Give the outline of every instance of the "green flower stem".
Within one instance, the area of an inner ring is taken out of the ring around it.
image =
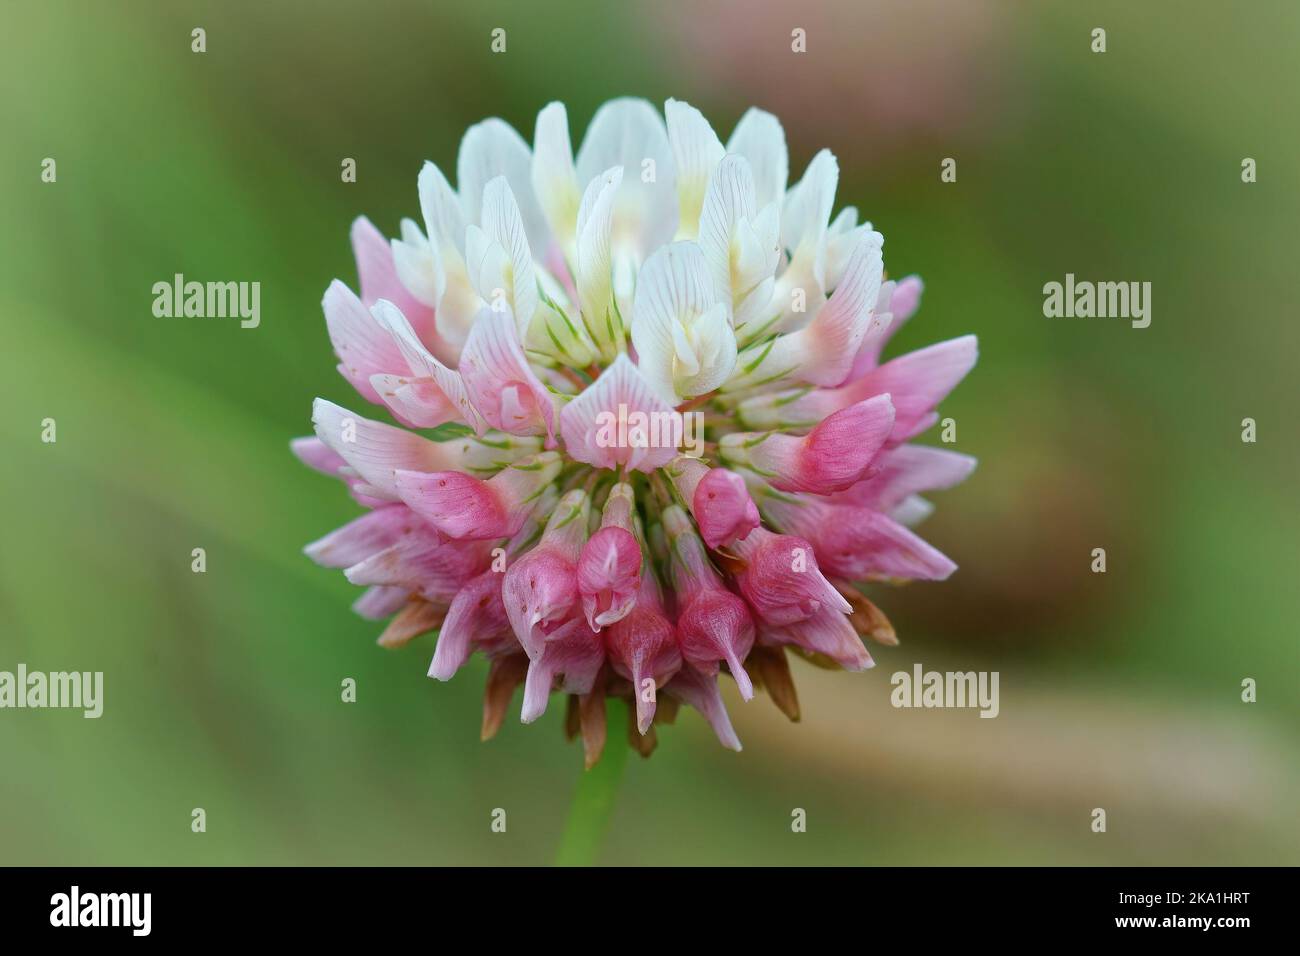
[[[579,780],[556,858],[556,866],[589,866],[594,864],[601,848],[615,804],[629,749],[625,734],[627,715],[625,701],[610,698],[606,703],[607,740],[601,759],[594,767],[583,772]]]

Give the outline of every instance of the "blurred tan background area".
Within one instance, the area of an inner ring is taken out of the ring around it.
[[[553,99],[567,103],[575,144],[598,103],[618,95],[687,99],[725,136],[748,105],[774,110],[786,124],[793,180],[822,146],[841,160],[837,207],[852,203],[885,234],[889,271],[925,277],[923,307],[890,348],[904,350],[972,331],[980,337],[981,363],[941,409],[981,465],[966,485],[942,494],[922,532],[960,565],[951,580],[874,593],[903,640],[860,676],[796,667],[804,720],[793,726],[765,699],[727,698],[745,752],[723,751],[695,713],[684,713],[650,760],[630,763],[601,862],[627,864],[1300,864],[1300,688],[1295,305],[1300,7],[1293,3],[817,2],[796,3],[82,2],[55,0],[7,10],[0,57],[5,212],[0,277],[4,545],[0,552],[0,669],[104,670],[106,713],[0,711],[0,864],[546,863],[552,859],[583,759],[562,737],[562,707],[480,745],[481,661],[447,685],[426,679],[430,640],[390,653],[373,644],[379,628],[350,614],[353,588],[303,557],[300,548],[356,513],[338,486],[302,468],[287,441],[310,430],[311,399],[354,400],[335,366],[318,303],[331,278],[355,282],[347,228],[363,212],[388,234],[417,211],[416,174],[426,158],[450,170],[465,127],[498,114],[531,139],[536,111]],[[919,662],[927,669],[999,671],[1001,715],[891,708],[889,675]],[[262,282],[261,325],[153,318],[151,286],[180,272],[191,278]],[[1152,324],[1043,317],[1042,286],[1069,273],[1084,279],[1152,282]],[[206,808],[207,834],[190,833],[190,808]],[[190,550],[207,548],[207,574],[190,573]],[[358,702],[340,703],[341,678],[357,679]],[[357,183],[339,182],[342,157],[357,159]],[[58,183],[40,182],[42,158],[57,158]],[[492,28],[507,29],[507,53],[489,52]],[[807,30],[808,53],[790,53],[792,28]],[[57,444],[39,442],[43,418],[57,419]],[[190,52],[190,29],[207,30],[207,53]],[[1107,53],[1090,52],[1092,28],[1107,29]],[[508,810],[507,834],[488,829],[495,807]],[[939,182],[944,157],[957,159],[957,182]],[[1258,421],[1258,442],[1241,442],[1242,418]],[[1242,679],[1258,681],[1258,703],[1241,702]],[[807,833],[790,832],[794,807],[808,811]],[[1258,161],[1258,183],[1241,182],[1244,157]],[[1089,571],[1095,547],[1107,549],[1107,573]],[[1095,807],[1107,809],[1107,833],[1090,831]]]

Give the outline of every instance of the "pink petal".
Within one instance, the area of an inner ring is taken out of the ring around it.
[[[953,451],[925,446],[906,444],[887,450],[876,460],[874,474],[853,486],[835,500],[888,512],[914,494],[953,487],[966,479],[976,466],[976,458]]]
[[[666,471],[678,493],[687,504],[707,546],[713,549],[723,547],[743,538],[761,522],[759,514],[742,477],[724,468],[710,468],[698,459],[687,456],[680,456],[667,467]]]
[[[443,681],[450,679],[469,657],[473,646],[490,643],[504,636],[513,636],[501,596],[502,574],[489,570],[470,580],[453,598],[441,628],[428,676]]]
[[[461,357],[459,369],[472,404],[491,427],[516,435],[547,435],[550,440],[554,435],[554,411],[551,396],[533,372],[519,343],[515,319],[509,312],[483,309],[470,329]]]
[[[392,615],[406,605],[410,598],[409,590],[401,587],[370,587],[352,606],[352,610],[361,617],[370,620],[381,620]]]
[[[839,385],[847,379],[855,357],[862,347],[878,338],[883,338],[889,324],[888,320],[874,314],[883,275],[880,248],[864,237],[854,250],[839,284],[805,330],[814,342],[815,374],[808,374],[808,369],[801,370],[800,379],[819,385]]]
[[[332,477],[337,477],[339,469],[346,466],[346,461],[316,436],[293,438],[290,443],[291,451],[299,460],[312,469]]]
[[[938,419],[934,409],[974,366],[978,353],[976,336],[969,335],[930,346],[894,359],[841,387],[833,389],[814,389],[802,395],[793,391],[747,400],[740,405],[741,418],[753,427],[769,427],[778,422],[792,427],[817,423],[837,411],[877,395],[889,394],[895,410],[895,423],[889,442],[900,445],[929,427]]]
[[[445,534],[451,537],[463,537],[481,528],[491,537],[501,537],[510,533],[511,516],[501,502],[500,497],[485,481],[455,472],[424,473],[400,471],[396,477],[399,494],[411,508],[428,519]]]
[[[824,607],[836,608],[840,613],[849,613],[853,608],[820,572],[812,544],[808,541],[791,535],[776,534],[759,527],[735,547],[747,567],[736,577],[741,592],[762,620],[771,625],[786,625],[805,620]]]
[[[901,327],[919,308],[923,287],[921,277],[913,275],[906,277],[894,284],[892,294],[885,306],[892,316],[892,320],[882,335],[865,340],[859,351],[849,378],[856,379],[877,366],[882,349]]]
[[[545,626],[558,624],[568,618],[578,597],[577,574],[574,563],[562,554],[550,549],[535,548],[513,563],[506,570],[502,587],[503,601],[516,638],[533,659],[539,655],[546,639]]]
[[[560,415],[561,431],[568,456],[601,469],[624,467],[648,472],[661,467],[677,455],[683,432],[681,416],[654,391],[641,375],[626,354],[620,353],[609,367],[575,399],[566,405]]]
[[[912,317],[919,308],[920,302],[924,287],[923,282],[919,276],[913,275],[899,280],[892,297],[889,308],[894,316],[894,323],[890,329],[896,331],[899,325]]]
[[[879,395],[831,413],[803,438],[776,433],[756,437],[751,433],[734,433],[724,438],[721,449],[724,458],[747,464],[766,478],[779,490],[807,492],[824,495],[847,489],[865,476],[873,460],[891,433],[895,421],[894,409],[889,395]]]
[[[352,496],[358,503],[367,508],[377,508],[390,504],[388,500],[375,497],[365,493],[369,486],[348,467],[347,462],[320,439],[314,436],[294,439],[290,442],[291,451],[305,464],[322,473],[342,480],[347,486]]]
[[[446,348],[434,329],[434,310],[411,295],[397,276],[391,245],[366,217],[358,217],[351,227],[351,241],[357,264],[361,301],[368,308],[382,299],[390,301],[406,316],[422,343],[433,352],[440,352]]]
[[[843,490],[863,478],[890,434],[894,424],[895,413],[890,395],[882,394],[850,406],[827,417],[803,439],[803,465],[798,486],[782,490],[805,490],[820,494]]]
[[[700,481],[692,498],[692,509],[705,543],[711,548],[719,548],[742,540],[760,524],[760,516],[743,480],[740,476],[726,469],[714,468]]]
[[[577,567],[579,591],[587,621],[594,632],[625,617],[634,605],[639,588],[642,557],[640,546],[632,534],[620,527],[608,526],[597,531],[584,545]]]
[[[817,514],[818,530],[812,535],[820,564],[828,574],[854,581],[874,577],[932,580],[945,580],[957,567],[952,561],[916,535],[884,514],[871,509],[853,506],[825,505]]]
[[[707,675],[688,665],[682,667],[663,690],[700,712],[710,724],[723,746],[738,752],[743,748],[735,733],[724,705],[715,675]]]
[[[726,661],[745,701],[753,698],[752,683],[742,663],[753,645],[755,634],[753,621],[743,600],[726,590],[707,590],[699,593],[685,606],[677,620],[678,636],[683,657],[705,673],[716,673],[720,661]]]
[[[660,609],[650,602],[639,602],[628,615],[612,625],[606,638],[609,659],[615,672],[631,682],[639,732],[645,734],[651,725],[656,708],[658,694],[681,668],[682,660],[674,628]]]
[[[449,444],[432,442],[404,429],[366,419],[326,400],[318,398],[313,405],[313,423],[320,439],[347,462],[367,485],[367,492],[377,497],[399,500],[394,473],[399,470],[432,471],[454,467],[458,464],[458,458]]]
[[[671,505],[663,510],[661,518],[670,549],[669,571],[677,602],[685,607],[698,593],[722,589],[724,585],[708,556],[703,543],[691,520],[679,506]]]
[[[322,567],[343,568],[350,567],[391,546],[415,527],[425,522],[403,505],[387,505],[363,515],[304,548],[304,553]]]
[[[968,335],[939,343],[893,359],[869,373],[856,384],[871,394],[890,393],[895,409],[895,426],[890,439],[894,444],[909,440],[933,423],[933,410],[974,367],[978,353],[976,336]]]
[[[847,615],[832,608],[825,606],[808,618],[792,626],[765,629],[761,637],[762,643],[793,645],[827,656],[838,663],[847,670],[860,671],[873,667],[874,663]]]
[[[480,436],[484,432],[483,422],[472,407],[466,386],[460,373],[449,368],[427,350],[404,314],[389,301],[380,299],[370,311],[378,324],[387,331],[402,356],[409,375],[372,376],[371,383],[389,406],[412,421],[418,427],[433,427],[446,421],[459,421],[473,427]]]
[[[350,583],[361,585],[401,586],[439,605],[447,605],[469,579],[483,570],[490,559],[485,542],[447,541],[433,531],[406,535],[392,546],[369,557],[344,571]]]
[[[327,289],[322,303],[331,342],[340,361],[339,370],[366,400],[376,404],[383,404],[370,382],[371,375],[382,373],[404,373],[407,365],[391,336],[374,318],[359,298],[342,281],[334,280]]]
[[[377,395],[399,421],[416,428],[433,428],[446,422],[462,420],[460,411],[431,379],[414,379],[404,376],[375,374],[371,376],[370,382]]]
[[[553,686],[558,682],[558,689],[564,693],[585,694],[590,692],[605,659],[605,653],[599,637],[592,632],[581,618],[574,618],[551,636],[538,656],[531,659],[526,680],[521,720],[528,724],[544,713]]]
[[[530,656],[536,659],[548,628],[567,619],[578,597],[577,565],[586,539],[589,519],[589,499],[581,489],[568,492],[556,506],[537,546],[512,563],[506,570],[503,586],[503,598],[516,636]]]
[[[431,473],[397,470],[394,481],[398,497],[449,537],[483,539],[508,537],[516,533],[526,520],[537,497],[559,471],[558,455],[544,452],[508,466],[486,481],[455,471],[435,471]]]
[[[602,510],[601,528],[614,527],[630,532],[635,532],[634,522],[636,505],[633,487],[624,481],[611,487]]]

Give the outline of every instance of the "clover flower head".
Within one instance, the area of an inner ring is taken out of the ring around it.
[[[477,652],[489,659],[482,737],[495,734],[520,684],[524,723],[544,714],[554,693],[567,694],[566,731],[582,738],[589,767],[604,749],[607,695],[629,699],[629,739],[643,755],[654,749],[656,726],[673,721],[681,703],[700,711],[725,746],[740,750],[718,684],[725,673],[747,701],[762,689],[793,720],[800,716],[788,656],[851,671],[873,666],[862,637],[896,644],[892,626],[859,586],[868,580],[945,579],[956,566],[908,528],[931,509],[919,494],[960,483],[975,465],[967,455],[910,442],[938,421],[936,407],[976,363],[976,342],[970,335],[882,362],[882,348],[920,304],[921,280],[885,278],[882,236],[850,206],[832,218],[839,166],[824,149],[791,187],[784,131],[774,116],[751,108],[724,144],[698,109],[669,99],[662,114],[642,99],[617,99],[599,108],[574,156],[564,105],[551,103],[538,115],[532,148],[505,122],[492,118],[469,129],[460,145],[455,185],[432,163],[418,174],[419,220],[406,219],[390,241],[362,217],[351,228],[360,291],[335,280],[322,300],[327,329],[343,375],[378,412],[369,418],[319,398],[313,409],[315,436],[295,440],[293,450],[308,466],[342,480],[364,513],[305,549],[309,557],[367,589],[353,608],[366,619],[390,619],[378,641],[390,648],[437,630],[429,677],[447,681]]]

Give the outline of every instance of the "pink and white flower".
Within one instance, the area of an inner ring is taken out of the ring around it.
[[[305,549],[310,558],[368,589],[354,609],[367,619],[391,618],[379,642],[391,648],[438,630],[429,677],[447,681],[477,652],[490,661],[481,735],[493,736],[521,683],[524,723],[542,715],[553,693],[568,695],[566,728],[583,739],[588,767],[599,758],[607,735],[604,700],[613,695],[630,701],[628,735],[644,754],[683,702],[702,713],[725,747],[740,750],[718,683],[727,674],[746,701],[762,689],[792,719],[800,714],[787,654],[852,671],[872,666],[862,637],[896,644],[893,627],[859,587],[866,581],[945,578],[956,565],[909,529],[931,506],[919,495],[963,481],[975,465],[967,455],[909,443],[938,421],[936,407],[976,363],[976,339],[969,335],[882,362],[887,338],[919,307],[921,281],[885,278],[882,235],[850,208],[832,219],[839,165],[824,149],[790,188],[784,131],[774,116],[750,109],[725,145],[698,109],[671,99],[662,115],[644,100],[617,99],[599,108],[575,156],[564,106],[553,102],[538,115],[533,147],[500,119],[473,126],[461,143],[455,186],[430,162],[418,175],[419,221],[407,219],[389,242],[364,218],[352,226],[360,293],[336,279],[323,297],[326,326],[345,379],[396,426],[317,398],[312,417],[316,435],[293,441],[293,452],[313,469],[340,479],[365,513]],[[683,445],[685,416],[700,416],[704,441]]]

